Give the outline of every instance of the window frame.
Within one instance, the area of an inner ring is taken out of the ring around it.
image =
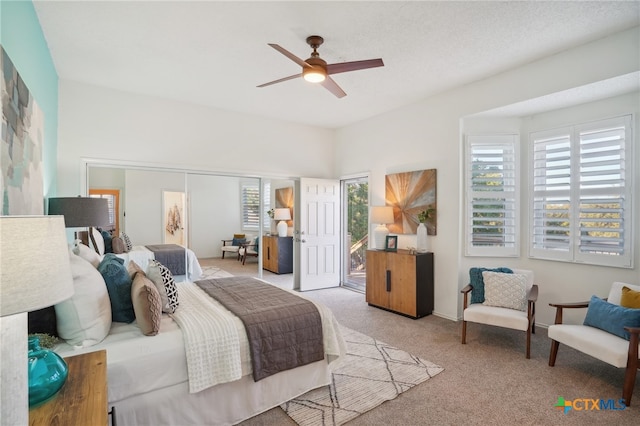
[[[464,226],[464,236],[465,256],[502,257],[519,257],[521,244],[520,219],[521,215],[520,192],[521,173],[517,172],[520,161],[520,138],[518,134],[468,134],[465,139],[464,166],[465,203]],[[472,168],[474,150],[476,146],[481,147],[510,150],[513,157],[513,162],[503,163],[501,167],[505,167],[512,172],[509,178],[513,180],[512,191],[474,191]],[[512,203],[513,209],[504,211],[507,213],[504,220],[509,223],[508,228],[512,229],[513,241],[507,241],[509,235],[507,230],[503,231],[502,238],[502,245],[474,245],[474,199],[479,197],[486,198],[493,198],[505,203]],[[511,211],[511,216],[507,215]]]
[[[634,256],[633,250],[634,226],[633,228],[634,204],[631,187],[634,181],[633,141],[634,135],[633,128],[634,118],[631,113],[610,118],[585,122],[553,129],[531,132],[529,136],[530,167],[529,180],[529,232],[531,236],[529,243],[529,257],[535,259],[559,261],[573,263],[626,268],[632,268]],[[581,173],[589,174],[582,169],[589,165],[588,160],[590,154],[582,151],[583,147],[588,146],[588,142],[580,136],[592,131],[599,131],[624,126],[619,170],[622,184],[603,187],[587,187],[585,178],[581,183]],[[591,222],[580,215],[588,209],[582,200],[611,199],[610,205],[616,203],[616,195],[621,203],[621,215],[616,221],[623,225],[622,255],[602,253],[584,252],[585,228],[580,226],[585,222]],[[547,189],[550,185],[543,190],[536,190],[536,177],[543,180],[544,176],[536,175],[536,144],[541,144],[550,138],[561,138],[563,133],[569,142],[569,168],[569,177],[564,173],[565,181],[569,184],[569,189],[560,189],[564,184],[558,184],[557,190]],[[557,199],[559,204],[564,202],[569,204],[566,219],[569,223],[568,228],[569,234],[564,243],[567,247],[566,251],[561,247],[556,249],[541,247],[545,243],[535,235],[540,235],[540,213],[536,211],[540,199],[546,195],[548,199]],[[550,198],[550,194],[558,195]]]

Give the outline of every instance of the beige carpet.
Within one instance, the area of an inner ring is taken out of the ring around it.
[[[347,354],[344,361],[332,374],[332,383],[328,386],[313,390],[280,406],[299,426],[328,425],[341,425],[370,410],[442,372],[443,368],[387,344],[345,327],[341,327],[346,342]]]
[[[204,279],[221,278],[234,276],[232,274],[218,267],[214,266],[203,266],[202,269],[203,273],[199,279],[203,280]]]

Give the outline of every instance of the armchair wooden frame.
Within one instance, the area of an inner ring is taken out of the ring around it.
[[[538,285],[534,284],[529,292],[527,299],[527,316],[528,324],[526,332],[526,358],[530,359],[531,338],[531,334],[535,334],[535,306],[538,296]],[[463,297],[463,315],[461,339],[462,344],[466,344],[467,321],[464,320],[464,312],[468,307],[468,297],[473,288],[473,287],[470,283],[461,290]]]
[[[636,327],[624,327],[625,330],[630,333],[626,368],[623,386],[623,397],[626,406],[630,406],[631,400],[636,378],[638,368],[640,368],[640,362],[639,358],[638,347],[640,340],[640,328]],[[579,302],[577,303],[550,303],[549,305],[556,308],[555,324],[563,324],[563,309],[588,308],[590,302]],[[553,367],[555,364],[560,342],[552,339],[549,360],[549,366]]]
[[[257,257],[259,256],[258,248],[258,244],[254,243],[255,244],[243,243],[239,246],[238,256],[239,254],[239,260],[241,260],[243,265],[244,265],[248,256],[252,256]],[[253,247],[253,250],[249,250],[250,247]]]

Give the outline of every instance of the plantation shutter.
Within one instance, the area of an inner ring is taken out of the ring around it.
[[[532,133],[533,161],[532,236],[530,253],[532,257],[580,262],[602,265],[630,267],[632,258],[630,242],[631,228],[631,199],[630,176],[631,163],[626,161],[631,129],[631,116],[627,116],[551,131]]]
[[[533,139],[533,201],[531,243],[533,252],[539,251],[553,253],[548,255],[566,259],[570,258],[571,248],[571,172],[571,156],[570,129],[560,129],[550,132],[539,132]]]
[[[255,231],[259,230],[260,221],[262,216],[260,213],[260,194],[258,182],[250,182],[241,182],[241,194],[242,226],[243,230],[251,230]]]
[[[469,135],[467,139],[466,174],[466,254],[472,256],[519,256],[519,219],[518,175],[516,171],[517,157],[517,135]]]
[[[590,255],[624,256],[625,252],[629,251],[625,220],[627,204],[625,165],[626,126],[623,120],[608,120],[591,125],[578,127],[580,157],[579,186],[580,202],[578,206],[580,249],[576,255],[578,259],[588,259]]]
[[[263,188],[264,188],[263,195],[263,203],[264,209],[262,217],[263,217],[263,228],[268,231],[270,230],[271,226],[271,219],[268,214],[268,211],[271,207],[271,200],[270,196],[271,192],[271,186],[270,182],[265,182]]]

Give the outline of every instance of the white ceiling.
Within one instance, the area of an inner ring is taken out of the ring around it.
[[[453,1],[435,2],[431,1],[249,2],[195,1],[39,1],[34,3],[60,79],[73,80],[126,91],[329,128],[337,128],[420,100],[433,95],[640,24],[640,2],[514,1],[509,2]],[[266,44],[276,43],[303,59],[309,58],[311,50],[304,40],[313,33],[323,36],[326,42],[319,48],[320,56],[329,63],[378,58],[384,59],[384,67],[339,74],[333,77],[348,95],[340,100],[322,87],[297,79],[262,88],[256,85],[301,72],[299,66]],[[615,91],[638,90],[638,74],[626,82],[614,81]],[[605,85],[597,90],[598,96],[608,92]]]

